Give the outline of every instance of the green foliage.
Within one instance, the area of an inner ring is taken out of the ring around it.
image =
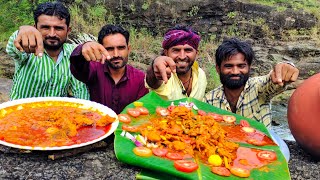
[[[130,9],[133,13],[134,12],[136,11],[136,7],[134,3],[134,0],[131,4],[129,4]]]
[[[11,34],[16,30],[17,30],[19,26],[24,25],[32,25],[34,24],[33,17],[33,10],[36,6],[35,2],[30,0],[10,1],[4,0],[0,0],[1,7],[0,20],[1,24],[0,29],[0,42],[6,42]],[[45,0],[38,0],[37,3],[41,3],[46,1]]]
[[[197,15],[200,9],[198,6],[192,6],[191,10],[188,12],[187,16],[189,17],[193,17]]]
[[[229,12],[227,15],[227,16],[229,19],[233,19],[237,16],[237,12],[233,11],[234,12]]]
[[[312,70],[309,70],[308,73],[309,76],[311,76],[315,74],[316,74],[316,72]]]
[[[148,1],[144,1],[144,3],[143,3],[141,8],[144,10],[146,10],[150,7],[151,3],[151,1],[149,0]]]

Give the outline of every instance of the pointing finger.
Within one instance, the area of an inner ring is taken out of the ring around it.
[[[281,63],[282,64],[278,64],[275,66],[274,73],[275,71],[275,76],[277,80],[278,83],[282,83],[282,68],[283,64]]]
[[[37,56],[43,57],[42,56],[44,51],[43,40],[42,35],[39,33],[37,33],[35,37],[36,39],[36,44],[37,44],[36,48],[36,52],[35,52]]]
[[[23,52],[24,51],[20,43],[21,43],[22,40],[20,35],[19,34],[15,40],[14,39],[14,44],[17,49],[21,52]]]

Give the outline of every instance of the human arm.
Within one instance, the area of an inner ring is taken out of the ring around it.
[[[17,36],[19,31],[18,30],[16,31],[10,36],[6,47],[6,51],[8,55],[14,59],[16,63],[20,64],[25,61],[29,58],[29,54],[25,53],[27,52],[22,52],[17,49],[14,44],[14,40],[15,40]]]
[[[89,70],[90,72],[89,65],[90,63],[87,61],[85,59],[82,55],[82,50],[83,44],[81,44],[74,49],[70,57],[70,69],[73,76],[77,79],[85,83],[87,83],[89,79]]]
[[[14,46],[21,52],[31,53],[35,53],[36,56],[42,56],[44,51],[43,40],[41,33],[33,26],[29,26],[28,25],[24,26],[20,26],[19,29],[17,36],[14,41]]]
[[[176,71],[176,65],[172,58],[171,58],[167,56],[160,56],[156,58],[147,69],[146,81],[149,87],[156,89],[160,87],[163,82],[167,83],[168,79],[171,77],[171,73],[175,73]]]
[[[108,52],[103,45],[102,45],[97,42],[91,41],[93,42],[87,42],[84,44],[83,45],[81,53],[85,60],[90,61],[101,62],[99,63],[104,64],[106,60],[112,59]]]

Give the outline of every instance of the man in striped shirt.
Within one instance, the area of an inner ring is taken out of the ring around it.
[[[10,93],[11,100],[32,97],[48,97],[53,96],[64,97],[68,96],[69,90],[71,90],[73,97],[84,99],[89,99],[89,94],[86,85],[74,78],[69,69],[70,64],[69,57],[75,46],[66,43],[67,37],[71,30],[69,26],[70,22],[70,15],[68,9],[62,4],[58,2],[48,2],[40,4],[34,12],[34,16],[35,26],[21,26],[9,39],[6,49],[8,55],[14,59],[15,65],[15,72],[13,80],[13,86]]]
[[[257,77],[249,78],[251,65],[254,58],[254,53],[251,47],[248,43],[239,40],[235,38],[225,40],[216,51],[216,69],[219,74],[222,85],[207,93],[203,101],[222,109],[262,122],[267,127],[271,125],[271,120],[270,103],[272,98],[285,90],[285,84],[296,81],[299,73],[299,70],[289,63],[278,63],[268,75]]]

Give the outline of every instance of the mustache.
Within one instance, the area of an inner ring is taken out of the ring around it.
[[[57,37],[45,37],[45,40],[61,40]]]
[[[118,57],[113,57],[109,60],[111,61],[116,60],[124,60],[124,58],[120,56],[116,56]]]
[[[244,75],[238,74],[234,74],[230,75],[227,75],[228,78],[237,77],[241,77],[239,78],[244,77]]]

